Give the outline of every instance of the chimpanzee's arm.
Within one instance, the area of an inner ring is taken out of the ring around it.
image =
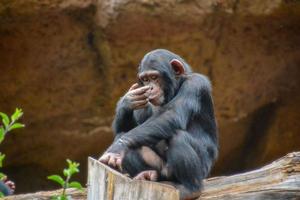
[[[108,151],[118,153],[128,148],[141,147],[139,146],[155,144],[159,141],[163,139],[169,139],[175,134],[176,130],[186,130],[189,122],[192,116],[200,113],[201,107],[201,100],[203,91],[210,93],[210,84],[206,77],[196,74],[194,74],[186,80],[185,80],[174,99],[167,104],[162,108],[165,110],[157,115],[154,115],[142,124],[134,128],[120,137],[121,138],[111,146]]]
[[[113,123],[113,131],[115,135],[116,138],[118,138],[122,135],[121,133],[127,132],[137,126],[137,123],[134,117],[133,111],[134,110],[130,108],[123,102],[123,98],[121,98],[117,104],[116,113]]]

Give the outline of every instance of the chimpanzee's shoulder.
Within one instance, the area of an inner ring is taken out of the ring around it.
[[[193,87],[195,89],[206,89],[211,90],[211,84],[209,78],[207,76],[197,73],[193,73],[189,75],[188,75],[186,80],[185,83],[186,84],[190,86],[188,87]]]

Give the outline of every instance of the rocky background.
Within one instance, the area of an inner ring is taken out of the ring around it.
[[[86,163],[88,156],[97,156],[112,142],[111,122],[113,118],[116,101],[136,79],[136,69],[140,60],[146,52],[156,48],[166,48],[183,56],[196,72],[204,73],[212,80],[215,109],[219,127],[220,147],[220,157],[211,175],[222,175],[240,172],[258,167],[291,151],[300,150],[300,57],[300,0],[119,0],[0,0],[0,111],[12,113],[15,107],[23,108],[25,114],[23,118],[26,128],[10,134],[0,148],[7,155],[4,171],[17,183],[17,193],[49,189],[54,186],[45,179],[47,175],[61,172],[67,158],[80,162],[82,171],[79,180],[86,183]]]

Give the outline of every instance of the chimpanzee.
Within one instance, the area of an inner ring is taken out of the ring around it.
[[[120,99],[117,105],[115,118],[113,122],[113,130],[115,134],[115,139],[113,143],[103,155],[98,160],[125,173],[136,179],[143,180],[159,181],[173,185],[180,190],[181,199],[193,198],[201,188],[202,181],[209,173],[218,153],[218,140],[216,124],[211,93],[211,86],[209,80],[203,75],[197,73],[193,73],[189,65],[179,56],[167,50],[161,49],[157,49],[146,54],[142,60],[138,69],[138,83],[132,85],[128,92]]]

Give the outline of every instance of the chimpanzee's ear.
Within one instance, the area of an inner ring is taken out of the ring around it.
[[[175,73],[175,75],[181,75],[185,73],[185,71],[183,63],[177,59],[174,59],[170,61],[170,63]]]

